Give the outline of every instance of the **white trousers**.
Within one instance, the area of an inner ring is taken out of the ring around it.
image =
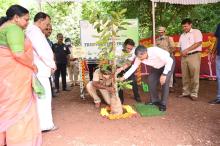
[[[37,98],[37,108],[40,122],[40,126],[42,131],[47,130],[49,130],[54,127],[54,125],[52,115],[52,107],[51,109],[52,99],[51,88],[50,84],[49,79],[48,77],[38,77],[39,80],[43,86],[45,90],[45,94],[44,97],[41,97],[42,99]]]
[[[79,70],[79,63],[76,59],[76,61],[71,61],[69,66],[68,67],[68,73],[69,79],[71,82],[71,84],[74,84],[78,82]],[[74,76],[74,81],[73,79]]]

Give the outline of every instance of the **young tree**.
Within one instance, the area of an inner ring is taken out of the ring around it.
[[[127,82],[118,84],[116,80],[117,79],[116,68],[116,62],[117,58],[115,54],[116,50],[116,39],[118,36],[118,31],[126,29],[122,26],[129,24],[124,20],[124,15],[127,10],[125,9],[120,10],[122,11],[111,11],[109,15],[102,15],[100,11],[96,10],[93,11],[91,16],[89,20],[91,24],[93,24],[95,29],[96,29],[99,34],[98,39],[97,43],[99,46],[100,51],[99,55],[99,59],[103,70],[104,67],[104,69],[110,66],[113,68],[113,74],[112,85],[114,86],[115,90],[115,95],[112,97],[111,102],[111,113],[114,114],[122,114],[123,112],[122,105],[116,105],[116,100],[119,100],[118,91],[118,85],[122,86],[120,88],[126,87],[131,88],[131,86],[127,84],[129,83]]]

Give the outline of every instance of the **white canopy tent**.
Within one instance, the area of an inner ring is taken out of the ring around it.
[[[153,42],[155,46],[156,27],[155,29],[156,24],[155,19],[155,10],[156,4],[157,2],[161,2],[173,4],[177,4],[188,5],[195,5],[202,4],[215,3],[220,2],[220,0],[151,0],[152,2],[152,17],[153,21],[152,19],[153,23]]]

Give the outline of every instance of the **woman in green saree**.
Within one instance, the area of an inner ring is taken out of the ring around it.
[[[42,140],[37,111],[36,108],[36,100],[33,95],[32,86],[32,76],[34,72],[37,72],[37,68],[33,63],[33,55],[32,46],[30,42],[25,37],[23,30],[27,27],[29,19],[29,12],[24,8],[18,5],[13,5],[7,10],[6,15],[7,17],[0,18],[0,80],[1,84],[0,89],[0,146],[41,146]]]

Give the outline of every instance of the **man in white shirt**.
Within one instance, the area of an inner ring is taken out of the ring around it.
[[[182,55],[181,62],[182,78],[183,90],[182,95],[178,96],[181,97],[186,97],[190,96],[192,100],[197,100],[198,96],[199,86],[200,70],[201,56],[200,56],[202,49],[202,34],[200,30],[192,28],[192,21],[189,19],[184,19],[181,24],[184,32],[183,33],[180,37],[179,42],[181,54]]]
[[[26,31],[26,34],[32,43],[32,44],[34,51],[34,64],[36,64],[38,71],[37,76],[39,80],[43,86],[45,90],[45,97],[37,98],[37,106],[41,129],[43,131],[53,130],[57,129],[54,124],[53,122],[51,104],[52,97],[51,92],[51,88],[49,80],[49,76],[50,77],[52,72],[56,71],[56,67],[52,50],[44,34],[43,33],[50,23],[50,16],[42,12],[40,12],[35,15],[34,19],[34,23],[33,25],[29,25]]]
[[[132,66],[125,74],[120,80],[122,81],[128,78],[138,67],[141,63],[143,63],[151,67],[149,72],[148,81],[150,93],[151,102],[147,104],[151,104],[159,106],[159,110],[162,111],[166,111],[167,99],[169,95],[169,82],[174,70],[175,64],[173,60],[170,56],[169,52],[166,51],[158,47],[154,47],[146,48],[145,47],[140,45],[136,48],[135,53],[136,56],[134,64]],[[162,87],[161,100],[159,97],[157,89],[157,85],[159,81]]]
[[[127,64],[125,65],[131,66],[131,65],[135,58],[135,53],[134,55],[135,47],[135,42],[131,39],[126,39],[123,45],[119,47],[116,48],[116,56],[118,59],[116,60],[117,64],[117,67],[121,67],[121,65]],[[141,102],[140,96],[138,92],[138,87],[136,79],[134,72],[129,78],[129,80],[132,80],[132,84],[131,82],[133,89],[132,87],[134,98],[137,102]],[[122,104],[124,103],[124,99],[123,90],[119,90],[119,96]],[[120,75],[118,76],[123,76],[124,71],[119,74]],[[125,70],[126,72],[129,68]]]

